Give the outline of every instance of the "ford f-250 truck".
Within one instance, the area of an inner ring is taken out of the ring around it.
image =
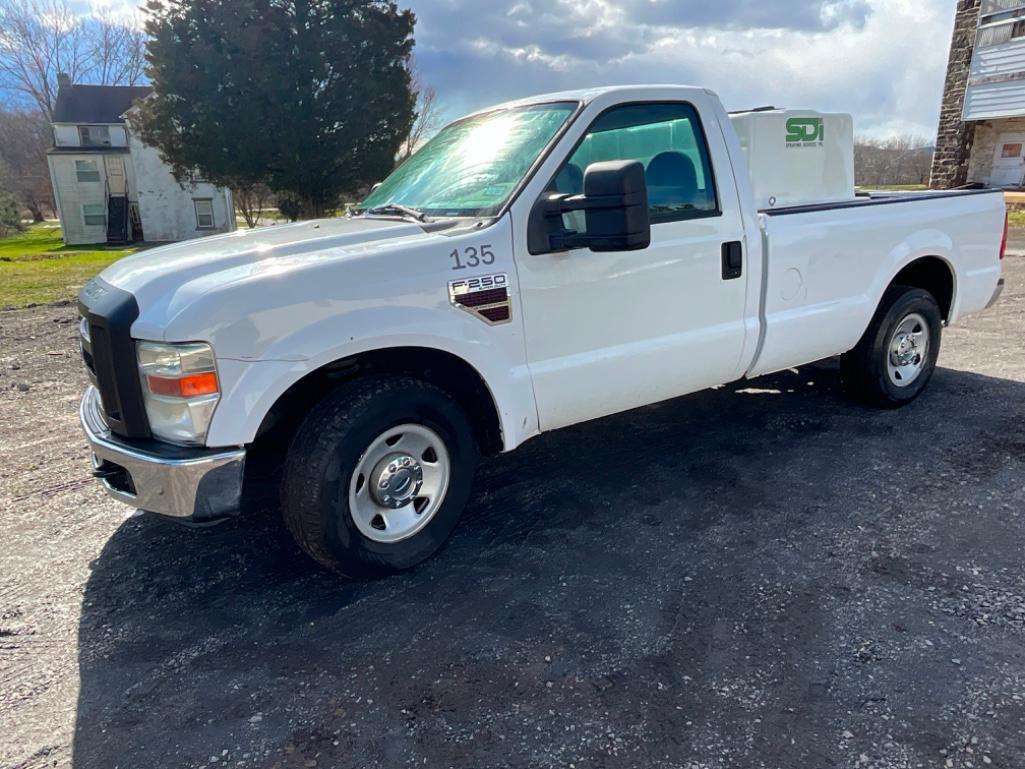
[[[820,116],[785,120],[778,139],[741,140],[718,98],[704,88],[639,86],[566,93],[513,103],[476,113],[447,127],[375,189],[350,217],[257,229],[155,249],[118,261],[80,293],[81,345],[91,381],[79,410],[98,477],[110,495],[142,510],[201,524],[236,515],[248,483],[247,457],[281,455],[280,502],[285,522],[302,548],[322,565],[352,577],[376,576],[411,567],[435,553],[450,536],[467,502],[479,457],[509,451],[541,433],[716,386],[840,355],[843,382],[855,398],[884,408],[908,404],[927,386],[936,364],[943,327],[992,304],[1000,293],[1005,207],[1000,191],[856,196],[845,150],[834,157]],[[818,202],[787,186],[786,174],[820,153],[820,173],[848,180],[848,197]],[[750,152],[778,153],[779,180],[749,177]]]

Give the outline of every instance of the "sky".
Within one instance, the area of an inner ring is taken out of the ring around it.
[[[417,16],[416,57],[426,82],[435,87],[445,122],[468,112],[511,99],[560,90],[608,84],[669,83],[697,85],[717,91],[730,110],[766,105],[853,113],[857,133],[880,138],[910,133],[934,141],[957,0],[399,0],[400,6],[413,8]],[[133,0],[92,0],[97,4],[125,7]]]
[[[853,113],[858,134],[880,137],[911,133],[934,141],[956,2],[952,0],[406,0],[418,16],[416,56],[426,81],[436,88],[446,119],[508,99],[565,89],[607,84],[670,83],[697,85],[717,91],[729,109],[769,105]]]

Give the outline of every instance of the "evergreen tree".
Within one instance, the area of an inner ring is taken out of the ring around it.
[[[409,65],[415,16],[387,0],[151,0],[147,7],[149,74],[156,92],[142,103],[133,123],[145,141],[159,148],[181,181],[197,176],[223,186],[237,188],[265,182],[278,194],[295,199],[304,217],[315,217],[336,206],[341,198],[384,178],[393,168],[395,156],[415,120],[415,96],[411,88]]]

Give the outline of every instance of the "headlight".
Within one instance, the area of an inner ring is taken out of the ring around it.
[[[151,432],[157,437],[170,442],[189,445],[200,445],[204,443],[211,418],[220,394],[213,350],[209,345],[200,343],[170,344],[137,342],[137,356],[146,410]]]

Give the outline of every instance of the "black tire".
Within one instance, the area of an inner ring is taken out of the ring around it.
[[[301,549],[323,566],[346,577],[361,579],[377,578],[414,567],[440,550],[452,533],[471,494],[479,454],[471,425],[463,410],[450,395],[433,385],[410,376],[381,376],[353,381],[339,387],[313,408],[297,432],[288,451],[281,488],[283,519]],[[407,539],[389,543],[378,542],[364,536],[357,527],[349,508],[350,481],[363,455],[375,439],[393,427],[408,424],[424,425],[442,438],[450,460],[449,485],[442,502],[427,525]]]
[[[940,350],[942,333],[942,315],[935,298],[925,290],[902,286],[892,286],[887,290],[867,330],[857,346],[841,357],[841,377],[846,391],[852,398],[866,404],[882,408],[898,408],[913,402],[927,386],[933,375]],[[887,365],[890,358],[890,344],[903,321],[916,313],[924,319],[929,336],[928,353],[921,357],[921,370],[913,380],[903,385],[892,380]]]

